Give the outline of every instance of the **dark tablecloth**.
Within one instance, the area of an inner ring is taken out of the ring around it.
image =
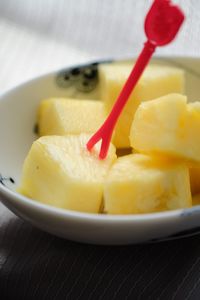
[[[0,209],[2,217],[0,235],[0,299],[6,300],[13,299],[44,299],[48,300],[59,299],[134,299],[178,299],[182,300],[193,299],[200,300],[200,235],[178,240],[152,244],[125,246],[99,246],[82,244],[58,238],[41,231],[16,217],[1,205]]]

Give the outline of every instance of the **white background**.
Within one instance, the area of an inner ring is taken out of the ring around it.
[[[138,54],[145,40],[143,29],[143,23],[144,17],[152,2],[151,0],[0,0],[0,92],[30,78],[48,71],[72,64],[100,58],[111,57],[134,56]],[[158,49],[157,54],[200,56],[200,0],[176,0],[185,12],[187,19],[180,33],[178,38],[173,44],[163,48]]]

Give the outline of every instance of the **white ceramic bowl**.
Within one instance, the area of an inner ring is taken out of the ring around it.
[[[156,241],[175,238],[196,233],[200,231],[200,206],[187,209],[140,215],[116,215],[118,216],[91,214],[83,213],[55,208],[24,197],[15,191],[20,179],[23,161],[33,141],[36,137],[34,130],[36,119],[36,110],[41,99],[52,97],[56,97],[73,96],[71,97],[98,99],[99,95],[98,75],[98,64],[90,64],[82,66],[78,66],[72,69],[65,69],[39,77],[11,90],[0,97],[0,137],[1,141],[0,156],[0,188],[1,202],[17,215],[38,227],[48,232],[64,238],[88,243],[103,244],[127,244]],[[190,100],[200,100],[200,59],[188,58],[166,58],[155,59],[158,64],[166,64],[179,66],[185,69],[186,73],[186,90]],[[88,77],[83,75],[89,71],[91,75]]]

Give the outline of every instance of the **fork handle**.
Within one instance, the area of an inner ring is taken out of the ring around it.
[[[155,44],[148,40],[144,45],[144,47],[137,60],[130,74],[119,95],[110,113],[104,123],[90,139],[87,144],[88,150],[91,150],[94,145],[99,141],[102,140],[101,148],[99,156],[102,159],[106,157],[114,128],[121,113],[130,95],[138,81],[144,70],[155,50],[156,46]]]
[[[113,129],[124,107],[128,100],[130,95],[137,83],[155,50],[156,46],[155,44],[148,40],[149,41],[145,42],[144,47],[137,60],[130,74],[121,91],[109,115],[106,120],[107,126]]]

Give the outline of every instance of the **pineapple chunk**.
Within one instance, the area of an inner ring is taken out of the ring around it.
[[[43,100],[40,105],[38,113],[38,117],[39,133],[40,136],[47,135],[63,135],[72,134],[91,133],[95,132],[100,126],[103,122],[105,118],[105,111],[103,103],[99,101],[85,100],[80,100],[60,98],[50,98],[52,99]]]
[[[85,145],[90,137],[87,133],[77,136],[48,136],[42,137],[34,142],[28,155],[24,163],[21,185],[18,191],[26,196],[44,203],[58,207],[83,212],[98,213],[102,204],[103,192],[103,186],[104,180],[111,165],[116,158],[115,147],[111,145],[109,151],[107,158],[104,160],[99,160],[98,155],[100,145],[96,145],[91,153],[87,150]]]
[[[189,162],[200,162],[200,102],[196,102],[187,104],[187,100],[185,96],[177,94],[170,94],[155,100],[149,101],[141,104],[138,109],[135,115],[134,121],[133,121],[130,133],[130,142],[132,147],[141,152],[152,154],[172,156],[183,159]]]
[[[111,168],[109,172],[105,183],[104,190],[105,211],[110,214],[122,214],[145,213],[191,207],[192,203],[190,190],[188,169],[185,164],[169,161],[162,161],[143,154],[130,154],[130,155],[118,158]]]
[[[130,147],[129,136],[130,129],[134,116],[136,110],[141,101],[151,100],[169,93],[175,92],[176,93],[184,93],[184,73],[182,69],[166,66],[154,65],[150,65],[144,72],[136,87],[130,97],[118,121],[115,132],[113,142],[117,148],[126,148]],[[100,66],[99,72],[101,87],[101,99],[104,101],[107,114],[110,112],[132,68],[131,64],[104,64]]]

